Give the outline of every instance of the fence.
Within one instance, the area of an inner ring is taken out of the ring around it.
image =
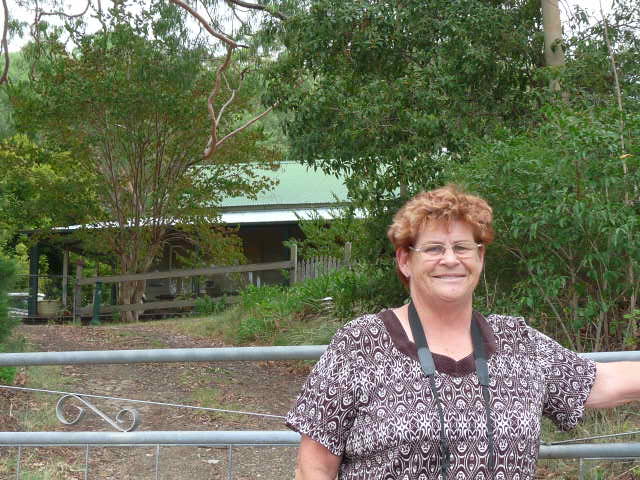
[[[147,281],[159,279],[178,279],[204,277],[237,273],[252,273],[273,270],[291,269],[295,260],[277,262],[219,267],[211,267],[192,269],[185,269],[124,275],[84,277],[81,264],[77,266],[73,305],[74,318],[79,320],[79,317],[93,314],[94,318],[102,313],[153,310],[173,308],[193,307],[196,302],[196,298],[186,299],[173,299],[125,305],[101,305],[101,295],[102,285],[129,282]],[[93,303],[82,307],[82,286],[94,285]]]
[[[261,284],[259,273],[267,271],[291,270],[290,283],[294,284],[312,278],[316,278],[350,263],[351,251],[351,244],[347,242],[343,258],[339,259],[327,256],[317,257],[299,262],[297,245],[292,245],[291,249],[290,260],[277,262],[219,267],[211,267],[192,269],[185,269],[124,275],[84,277],[82,264],[77,264],[73,306],[73,315],[76,320],[82,316],[93,315],[95,320],[102,313],[182,308],[195,306],[196,298],[186,299],[171,299],[127,305],[101,305],[101,292],[103,284],[117,284],[125,282],[150,281],[161,279],[179,279],[217,276],[238,273],[246,273],[253,284],[254,275],[257,286]],[[82,307],[82,286],[94,285],[94,291],[91,304]],[[197,291],[196,296],[201,292]]]
[[[327,256],[319,256],[297,262],[297,270],[295,278],[298,283],[310,279],[314,279],[345,266],[349,266],[351,261],[351,242],[346,242],[344,250],[344,254],[342,258]]]
[[[223,446],[227,448],[227,479],[233,478],[233,448],[241,446],[294,446],[300,441],[297,432],[278,431],[202,431],[90,432],[0,432],[0,446],[17,448],[16,465],[16,478],[20,479],[21,456],[24,448],[41,446],[71,446],[84,448],[84,478],[88,479],[90,453],[95,446],[152,446],[154,450],[153,472],[156,480],[161,477],[161,446]],[[162,362],[269,361],[284,360],[317,359],[327,346],[288,346],[276,347],[213,348],[132,350],[17,353],[0,354],[0,366],[107,364]],[[539,458],[548,459],[573,458],[640,458],[640,443],[622,443],[592,444],[591,443],[541,445]],[[583,355],[593,360],[603,362],[618,361],[640,361],[640,351],[628,352],[600,352]],[[62,396],[57,405],[73,397],[89,407],[92,396],[79,393],[48,391]],[[20,387],[0,386],[5,389],[20,389]],[[138,400],[138,403],[158,403]],[[640,432],[628,432],[622,435],[628,435]]]
[[[70,270],[69,254],[65,253],[62,275],[19,275],[15,289],[16,293],[12,313],[18,317],[34,319],[49,319],[72,318],[77,321],[82,317],[93,316],[95,320],[101,315],[132,311],[136,312],[184,309],[194,306],[198,297],[204,294],[214,298],[225,293],[218,284],[230,284],[229,275],[242,275],[244,280],[236,279],[236,282],[259,285],[270,282],[262,278],[263,275],[284,270],[290,270],[289,280],[291,284],[318,277],[349,264],[351,257],[351,243],[346,243],[343,258],[324,256],[298,261],[298,250],[295,244],[290,249],[290,259],[285,261],[245,265],[188,269],[176,269],[136,274],[85,277],[83,262],[76,263],[75,277]],[[145,293],[147,302],[125,305],[116,305],[117,286],[125,282],[145,282]],[[103,290],[107,284],[111,287],[109,292]],[[24,292],[30,292],[24,299]]]

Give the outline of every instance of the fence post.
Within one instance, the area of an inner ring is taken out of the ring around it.
[[[345,243],[344,252],[344,264],[348,266],[350,265],[351,260],[352,246],[351,242],[347,242]]]
[[[29,250],[29,286],[28,309],[28,316],[31,318],[39,316],[37,310],[38,310],[39,268],[39,263],[40,253],[38,244],[34,244]]]
[[[68,290],[69,268],[69,254],[70,256],[69,250],[64,250],[63,257],[62,287],[62,304],[65,310],[66,310],[68,303]]]
[[[297,253],[297,244],[293,243],[290,248],[290,256],[292,264],[292,271],[290,277],[290,285],[297,283],[298,264]]]
[[[100,320],[99,320],[101,304],[102,288],[102,282],[97,281],[94,286],[94,291],[93,314],[92,319],[89,325],[96,326],[100,325]]]
[[[73,301],[73,321],[80,322],[81,318],[80,312],[81,304],[81,291],[82,289],[78,282],[83,278],[83,273],[84,261],[81,259],[76,262],[76,282],[74,286]]]

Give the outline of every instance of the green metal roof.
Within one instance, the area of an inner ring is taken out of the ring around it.
[[[272,190],[259,194],[256,200],[241,196],[225,198],[222,202],[222,208],[235,210],[241,207],[250,207],[248,208],[305,205],[325,205],[337,203],[335,202],[347,202],[347,189],[342,179],[335,176],[326,174],[319,170],[315,171],[308,167],[295,162],[282,162],[277,170],[259,170],[258,173],[279,182]]]

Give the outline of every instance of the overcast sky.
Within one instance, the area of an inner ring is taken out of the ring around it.
[[[600,4],[600,0],[559,0],[561,13],[565,18],[568,13],[572,11],[575,5],[579,5],[588,10],[594,15],[599,16]],[[11,16],[15,16],[29,22],[32,22],[32,16],[27,14],[23,9],[11,4],[11,0],[9,0],[11,12]],[[9,51],[18,51],[26,42],[28,38],[14,38],[9,41]],[[67,0],[64,4],[68,6],[67,10],[73,13],[78,9],[78,1]],[[612,0],[601,0],[603,9],[606,14],[611,8]]]

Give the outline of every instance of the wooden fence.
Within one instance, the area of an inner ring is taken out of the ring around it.
[[[351,243],[346,243],[343,258],[339,258],[327,256],[320,256],[305,260],[299,261],[297,265],[297,269],[295,278],[295,282],[301,282],[310,279],[317,278],[328,273],[350,265],[351,257]]]
[[[174,278],[201,277],[233,273],[251,273],[272,270],[290,270],[290,283],[293,284],[311,278],[315,278],[349,264],[351,255],[351,243],[346,243],[343,259],[329,257],[320,257],[298,262],[297,245],[291,247],[290,259],[286,261],[232,266],[187,269],[107,276],[83,277],[83,263],[78,263],[76,273],[76,280],[73,297],[73,313],[74,319],[79,320],[80,316],[96,315],[96,307],[94,303],[82,307],[82,287],[88,285],[94,285],[94,293],[93,300],[97,305],[98,314],[129,311],[139,311],[191,307],[195,305],[197,299],[177,299],[162,301],[156,301],[126,305],[100,305],[100,291],[103,284]]]

